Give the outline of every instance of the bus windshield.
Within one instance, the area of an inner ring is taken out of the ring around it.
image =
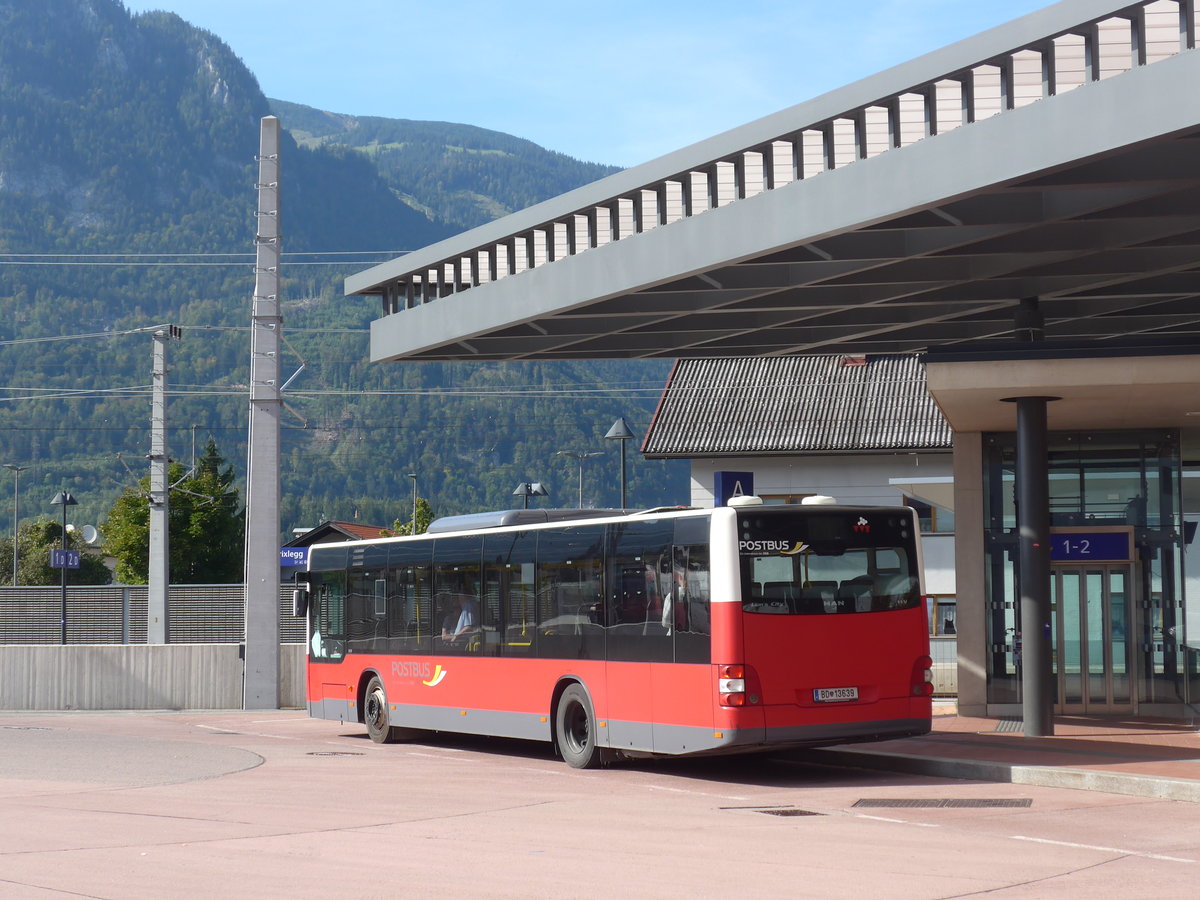
[[[739,553],[743,609],[749,613],[795,615],[832,615],[906,609],[921,605],[920,584],[912,518],[900,510],[840,509],[819,508],[810,511],[794,508],[765,508],[739,513]]]

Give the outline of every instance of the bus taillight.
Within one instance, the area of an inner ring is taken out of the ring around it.
[[[912,692],[914,696],[931,696],[934,690],[932,670],[933,660],[928,656],[924,656],[917,659],[913,666],[912,679]]]
[[[722,706],[733,707],[738,707],[746,705],[746,674],[744,665],[723,665],[718,667],[718,685],[719,701]]]

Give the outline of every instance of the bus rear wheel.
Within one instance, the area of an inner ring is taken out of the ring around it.
[[[604,752],[597,744],[596,721],[590,698],[581,685],[572,683],[563,692],[558,703],[555,720],[556,743],[561,756],[572,768],[591,769],[603,766],[606,760]]]
[[[385,691],[380,678],[376,676],[371,679],[366,691],[363,708],[364,718],[368,733],[372,741],[378,743],[393,743],[399,739],[399,729],[391,726],[389,710]]]

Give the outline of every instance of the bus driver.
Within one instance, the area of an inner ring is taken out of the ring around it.
[[[450,611],[443,623],[442,636],[443,641],[453,642],[462,640],[479,630],[478,613],[478,604],[473,598],[464,593],[459,593],[457,597],[458,609]]]

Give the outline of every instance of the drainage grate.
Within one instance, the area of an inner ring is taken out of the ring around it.
[[[852,808],[1027,808],[1032,806],[1032,798],[965,799],[896,799],[882,798],[880,799],[864,799],[856,802]]]
[[[48,731],[52,729],[47,727],[35,726],[4,726],[5,730],[34,731]]]
[[[354,757],[363,756],[366,754],[359,752],[333,751],[317,751],[306,754],[317,757]]]
[[[996,733],[1014,733],[1023,731],[1023,719],[1003,718],[998,721],[995,730]]]
[[[806,816],[822,816],[827,814],[790,807],[779,806],[771,807],[744,806],[720,807],[723,811],[747,811],[783,817]]]

